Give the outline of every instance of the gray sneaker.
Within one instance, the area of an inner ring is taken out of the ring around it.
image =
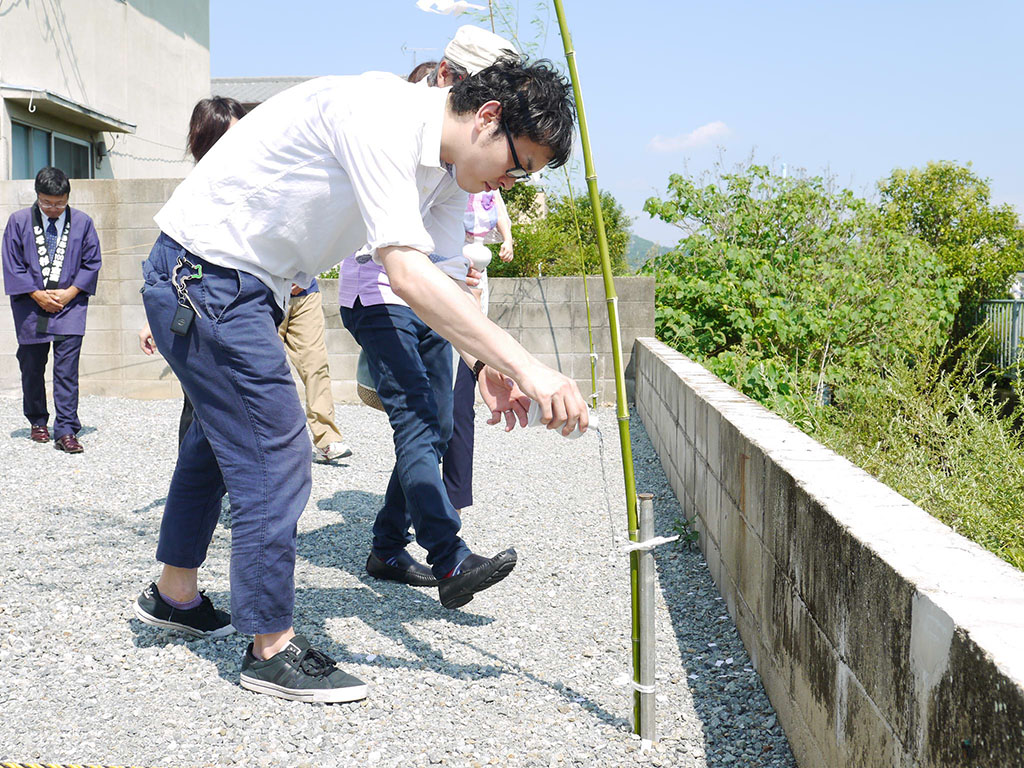
[[[325,654],[311,647],[306,637],[297,635],[291,639],[283,650],[267,660],[261,660],[254,656],[252,643],[248,647],[243,660],[240,681],[241,686],[249,690],[295,701],[332,703],[351,702],[367,697],[367,684],[337,668],[335,661]]]
[[[177,609],[166,602],[160,594],[155,583],[151,583],[139,596],[133,605],[133,612],[139,620],[152,626],[176,630],[198,637],[215,639],[229,635],[235,632],[230,615],[223,611],[215,609],[204,592],[200,592],[201,602],[199,606],[189,609]]]
[[[313,451],[313,460],[318,463],[330,463],[335,460],[348,457],[352,455],[352,450],[348,445],[342,442],[333,442],[325,449],[321,449],[314,446]]]

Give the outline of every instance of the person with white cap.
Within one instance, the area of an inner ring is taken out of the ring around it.
[[[373,542],[365,568],[372,577],[419,586],[438,586],[441,604],[450,609],[469,603],[475,593],[497,583],[511,572],[516,563],[515,549],[508,549],[489,559],[473,554],[459,535],[462,520],[448,497],[439,466],[452,432],[453,375],[451,345],[435,332],[392,290],[386,273],[358,254],[343,261],[340,268],[340,311],[343,323],[361,345],[379,398],[393,426],[396,461],[382,506],[373,526]],[[465,82],[499,60],[518,61],[519,57],[511,43],[497,35],[472,26],[462,26],[445,49],[445,56],[424,82],[444,87]],[[436,252],[430,258],[441,266],[461,265],[463,282],[470,265],[461,250],[465,239],[462,214],[450,222],[450,252]],[[414,538],[410,526],[415,532],[415,540],[426,550],[429,567],[415,560],[405,549]],[[484,375],[482,390],[499,383]],[[512,429],[514,415],[505,413],[508,429]],[[481,365],[473,369],[473,380],[480,380]],[[491,424],[499,422],[502,413],[492,413]]]
[[[512,43],[495,33],[470,25],[464,25],[457,30],[456,34],[444,49],[444,57],[438,64],[435,72],[426,78],[428,85],[443,87],[453,85],[468,76],[476,74],[494,63],[500,58],[505,57],[519,58],[519,54]]]

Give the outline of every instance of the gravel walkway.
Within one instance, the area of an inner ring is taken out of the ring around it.
[[[606,450],[596,434],[571,442],[535,428],[506,434],[477,422],[476,504],[464,517],[464,537],[486,556],[514,544],[520,563],[511,577],[458,611],[442,610],[433,591],[371,580],[363,571],[372,523],[394,459],[390,431],[383,415],[362,406],[340,406],[336,418],[355,454],[336,466],[313,465],[313,493],[299,525],[296,627],[371,686],[369,699],[349,705],[308,705],[252,694],[236,684],[247,638],[236,635],[217,641],[185,640],[132,619],[131,601],[159,571],[153,559],[162,505],[173,465],[179,402],[89,397],[81,402],[83,455],[69,456],[30,442],[18,399],[0,398],[0,441],[3,471],[0,516],[0,761],[173,766],[624,766],[794,766],[790,749],[699,554],[669,544],[658,549],[658,743],[645,753],[628,725],[632,694],[621,684],[629,665],[628,558],[615,552],[611,529],[624,530],[624,506],[614,411],[602,409]],[[655,493],[658,534],[669,534],[680,512],[638,418],[633,420],[638,489]],[[227,607],[229,529],[218,527],[201,580],[216,605]]]

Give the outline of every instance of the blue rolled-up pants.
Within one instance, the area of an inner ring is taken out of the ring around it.
[[[254,276],[243,271],[216,266],[186,252],[168,236],[161,234],[143,266],[143,303],[157,347],[178,378],[196,413],[182,440],[163,515],[156,558],[165,565],[195,569],[203,563],[218,520],[224,491],[229,492],[232,516],[230,577],[232,623],[238,631],[250,634],[279,632],[292,627],[297,522],[311,492],[311,444],[305,429],[305,418],[276,327],[284,317],[270,289]],[[186,336],[177,336],[169,330],[179,300],[169,277],[180,255],[202,266],[202,279],[188,282],[188,291],[199,312]]]

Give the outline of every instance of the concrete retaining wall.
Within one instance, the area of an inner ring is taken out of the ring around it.
[[[137,333],[145,321],[140,292],[141,265],[158,233],[152,219],[180,180],[73,180],[70,202],[93,218],[100,237],[103,261],[97,293],[90,301],[80,369],[82,393],[143,398],[165,398],[181,396],[176,379],[162,358],[145,356],[139,349]],[[585,396],[592,392],[583,278],[492,279],[490,317],[547,364],[575,378]],[[335,401],[356,401],[354,378],[359,348],[341,323],[337,305],[337,280],[325,280],[320,282],[324,298],[327,343]],[[616,278],[624,362],[628,365],[635,338],[654,334],[654,279],[646,277]],[[599,398],[602,403],[615,400],[607,310],[601,278],[591,277],[588,282],[598,361]],[[15,355],[17,344],[7,300],[0,309],[0,393],[20,393],[20,379]],[[13,211],[31,205],[35,198],[32,181],[0,182],[0,229]]]
[[[687,516],[695,515],[702,551],[801,764],[809,768],[837,767],[950,766],[1005,768],[1024,765],[1024,575],[957,534],[895,492],[718,379],[701,366],[653,339],[639,339],[634,350],[637,408]]]

